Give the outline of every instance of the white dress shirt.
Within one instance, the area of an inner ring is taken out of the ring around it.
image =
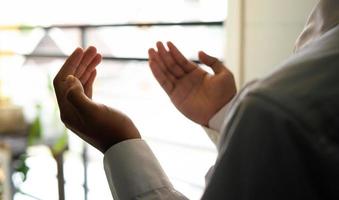
[[[147,200],[151,198],[149,192],[156,193],[161,193],[162,199],[186,199],[182,195],[176,192],[173,187],[168,178],[162,169],[159,163],[151,150],[144,140],[140,139],[134,139],[122,142],[113,146],[105,153],[104,160],[104,166],[111,191],[114,199],[116,200],[143,199],[143,196],[147,196]]]

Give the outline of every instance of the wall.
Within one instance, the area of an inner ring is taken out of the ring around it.
[[[276,66],[293,53],[294,44],[296,39],[302,30],[309,14],[316,3],[316,0],[239,0],[229,0],[227,26],[227,36],[226,59],[228,65],[235,73],[239,86],[255,78],[261,77],[273,70]]]

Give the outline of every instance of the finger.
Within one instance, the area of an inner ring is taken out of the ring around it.
[[[53,81],[53,83],[55,90],[57,99],[59,104],[61,103],[63,98],[65,94],[65,80],[68,75],[73,75],[82,58],[83,54],[83,49],[79,48],[78,48],[74,50],[74,51],[67,59],[64,64],[59,71]]]
[[[213,70],[215,74],[217,74],[226,70],[225,66],[223,65],[221,61],[220,61],[216,58],[209,55],[202,51],[200,51],[199,54],[199,60],[204,64],[208,66]]]
[[[153,74],[161,86],[165,91],[167,94],[171,94],[174,88],[174,84],[167,79],[166,79],[164,75],[161,71],[155,64],[154,62],[150,61],[149,65],[150,65],[151,70]]]
[[[96,55],[93,59],[92,61],[88,66],[86,70],[80,78],[81,83],[85,86],[90,77],[92,73],[95,69],[98,64],[100,64],[101,60],[102,60],[102,56],[100,54],[96,54]]]
[[[166,67],[167,67],[169,72],[171,72],[174,76],[178,78],[182,77],[185,73],[183,69],[179,66],[177,64],[172,57],[172,56],[166,49],[162,43],[163,42],[157,42],[156,46],[157,46],[160,57],[164,63]]]
[[[77,48],[68,58],[65,62],[56,76],[57,77],[53,80],[56,82],[60,81],[64,81],[68,75],[73,75],[81,60],[83,56],[83,49],[79,48]]]
[[[161,70],[166,77],[167,79],[173,83],[175,83],[177,80],[175,76],[170,72],[169,71],[167,67],[165,65],[160,57],[159,53],[153,49],[150,49],[149,52],[150,60],[152,60],[156,63],[157,67]]]
[[[85,51],[82,59],[80,63],[75,72],[74,76],[78,78],[80,78],[85,71],[86,71],[88,66],[92,61],[95,57],[97,53],[96,47],[90,46]]]
[[[88,80],[87,82],[84,86],[84,88],[86,96],[87,96],[91,99],[92,99],[93,89],[93,84],[97,74],[97,72],[95,69],[90,75]]]
[[[183,55],[172,42],[167,42],[167,45],[169,49],[170,54],[172,55],[174,59],[181,68],[187,73],[191,72],[192,71],[197,68],[197,65],[192,62],[191,62],[184,57]]]
[[[90,116],[93,111],[94,107],[95,109],[95,104],[85,95],[84,90],[79,79],[71,75],[67,77],[66,81],[69,87],[68,91],[67,92],[67,99],[80,114],[86,116]]]
[[[163,72],[159,66],[159,65],[155,58],[155,51],[154,49],[150,49],[149,52],[149,65],[151,69],[152,73],[161,86],[165,91],[168,95],[169,94],[173,91],[174,85],[173,83],[167,75]]]

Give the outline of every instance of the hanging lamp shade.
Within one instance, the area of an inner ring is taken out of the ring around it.
[[[64,54],[58,45],[55,41],[50,35],[47,31],[41,39],[37,44],[33,51],[29,54],[28,54],[25,62],[24,65],[30,64],[30,62],[34,62],[34,64],[40,65],[45,64],[51,61],[51,59],[55,59],[63,55],[65,55]]]

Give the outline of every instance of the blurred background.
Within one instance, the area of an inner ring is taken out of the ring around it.
[[[53,78],[69,54],[77,47],[95,46],[104,57],[102,64],[98,68],[98,75],[95,84],[94,99],[123,111],[131,117],[154,152],[176,188],[191,199],[199,199],[203,191],[205,174],[214,162],[217,154],[215,147],[205,134],[202,128],[182,116],[173,106],[152,75],[147,64],[147,50],[155,45],[156,41],[173,41],[189,59],[197,60],[197,51],[202,50],[223,60],[234,73],[239,88],[249,81],[266,75],[276,68],[282,60],[292,54],[294,42],[303,26],[316,0],[259,0],[255,1],[245,0],[100,0],[93,1],[81,0],[66,1],[42,0],[21,1],[16,0],[3,0],[0,4],[0,174],[0,200],[45,200],[82,199],[86,200],[103,199],[112,199],[103,169],[103,154],[82,142],[78,137],[68,131],[60,121],[52,84]]]

